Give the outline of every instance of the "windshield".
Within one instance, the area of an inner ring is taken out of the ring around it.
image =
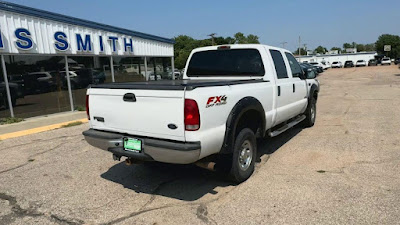
[[[256,76],[264,76],[265,72],[263,63],[259,51],[255,49],[230,49],[228,50],[214,50],[198,52],[194,53],[190,60],[187,72],[187,76]]]

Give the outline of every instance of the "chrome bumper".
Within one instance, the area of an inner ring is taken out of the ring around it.
[[[113,153],[118,156],[123,156],[145,161],[156,161],[168,163],[183,164],[189,164],[198,161],[200,156],[201,148],[200,142],[180,142],[170,141],[148,138],[137,137],[129,135],[125,135],[117,133],[94,130],[95,129],[90,129],[83,132],[86,141],[93,146]],[[139,153],[124,150],[123,145],[123,138],[126,137],[137,138],[143,141],[143,152]]]

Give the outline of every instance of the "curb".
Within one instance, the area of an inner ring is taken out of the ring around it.
[[[60,128],[65,125],[70,124],[68,123],[78,122],[87,123],[88,121],[88,119],[84,118],[86,119],[74,120],[61,123],[44,126],[15,132],[9,133],[4,134],[0,135],[0,140],[4,140],[12,138],[24,136],[42,132],[48,131]]]

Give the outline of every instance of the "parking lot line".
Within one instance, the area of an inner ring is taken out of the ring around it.
[[[78,122],[87,123],[88,121],[88,119],[84,118],[86,119],[75,120],[59,123],[45,126],[29,129],[21,131],[13,132],[0,135],[0,140],[4,140],[12,138],[24,136],[42,132],[56,129],[60,128],[65,125],[67,125],[71,123]]]

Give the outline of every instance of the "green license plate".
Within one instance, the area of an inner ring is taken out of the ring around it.
[[[137,139],[131,138],[124,138],[124,149],[128,151],[141,152],[142,150],[142,141]]]

